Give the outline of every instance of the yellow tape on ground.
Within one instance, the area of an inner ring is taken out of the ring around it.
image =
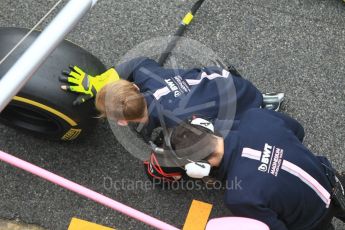
[[[195,200],[193,200],[188,214],[184,225],[183,230],[204,230],[208,221],[213,205],[203,202]]]
[[[76,218],[72,218],[71,222],[69,226],[68,230],[115,230],[115,229],[98,225],[97,224],[86,221]]]

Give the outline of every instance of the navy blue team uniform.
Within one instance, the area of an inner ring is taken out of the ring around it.
[[[133,82],[140,88],[140,92],[144,94],[148,105],[149,117],[149,122],[146,127],[149,134],[154,128],[161,126],[161,120],[167,128],[173,127],[185,120],[195,116],[201,117],[209,120],[213,122],[217,131],[224,134],[234,127],[237,122],[244,112],[251,108],[259,108],[262,104],[262,94],[253,84],[239,76],[234,76],[224,69],[217,67],[209,67],[189,69],[167,69],[162,67],[154,60],[147,58],[136,58],[120,65],[116,69],[121,77]]]
[[[235,216],[242,216],[257,219],[267,224],[271,230],[326,230],[332,215],[338,216],[345,222],[345,212],[337,212],[331,197],[334,180],[334,175],[331,165],[325,157],[319,157],[310,152],[302,143],[304,135],[303,127],[295,120],[285,115],[272,111],[261,109],[250,109],[242,118],[237,130],[230,133],[225,140],[224,155],[219,171],[219,177],[228,181],[241,181],[240,187],[226,190],[225,203]]]
[[[240,118],[245,111],[251,108],[257,108],[262,106],[263,100],[261,92],[250,82],[239,76],[232,75],[227,71],[218,67],[211,67],[188,69],[169,69],[161,67],[156,61],[143,57],[130,60],[116,67],[117,72],[122,79],[126,79],[136,84],[146,99],[149,115],[149,123],[139,132],[146,141],[150,141],[150,137],[153,130],[158,127],[162,127],[170,128],[175,126],[180,123],[195,116],[209,120],[213,123],[217,132],[225,137],[230,130],[235,130]],[[150,160],[144,162],[145,171],[151,180],[157,179],[163,182],[168,181],[174,181],[173,176],[184,175],[184,171],[179,168],[175,168],[159,167],[155,162],[153,155]]]
[[[216,130],[221,132],[231,130],[229,134],[225,136],[225,153],[217,175],[222,179],[228,181],[241,181],[240,188],[227,190],[225,200],[227,205],[234,215],[248,217],[260,220],[269,225],[271,230],[324,230],[333,215],[345,220],[345,215],[335,207],[331,197],[334,181],[334,175],[331,165],[326,158],[313,155],[302,143],[304,136],[304,129],[297,121],[285,115],[273,111],[258,109],[262,104],[262,93],[248,81],[238,76],[233,76],[227,71],[217,67],[209,67],[186,70],[178,69],[163,69],[156,61],[146,58],[138,58],[123,64],[116,68],[120,76],[134,82],[145,96],[150,114],[150,121],[148,125],[150,129],[160,126],[162,121],[159,117],[161,113],[166,127],[172,127],[194,115],[211,120],[215,125]],[[171,173],[166,169],[162,170],[152,159],[150,163],[146,162],[147,172],[151,178],[171,178],[180,175],[177,169],[172,168]],[[151,173],[159,170],[159,176]],[[232,121],[236,124],[234,128]]]

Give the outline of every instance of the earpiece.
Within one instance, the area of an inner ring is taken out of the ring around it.
[[[209,163],[205,162],[192,162],[185,165],[186,174],[190,177],[193,178],[200,179],[204,177],[209,176],[211,170],[211,166]],[[197,125],[206,128],[210,133],[214,133],[214,128],[213,124],[209,121],[201,118],[196,118],[189,122],[193,125]]]
[[[209,176],[211,169],[211,165],[207,163],[203,162],[191,162],[193,163],[188,163],[185,167],[186,173],[189,177],[193,178],[200,179],[204,177]]]
[[[212,133],[214,133],[214,127],[212,123],[211,122],[201,118],[197,118],[193,119],[190,123],[193,125],[197,125],[205,128]]]

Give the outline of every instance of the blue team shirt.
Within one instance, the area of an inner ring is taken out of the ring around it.
[[[327,159],[322,157],[317,157],[302,144],[304,133],[303,127],[295,120],[285,115],[276,112],[263,109],[251,109],[243,115],[237,130],[230,133],[225,140],[225,153],[220,168],[220,177],[225,178],[228,182],[241,180],[240,187],[228,189],[225,196],[225,202],[235,216],[242,216],[260,220],[267,224],[271,230],[311,230],[327,213],[330,200],[330,195],[332,188],[331,184],[325,173],[325,168],[322,163],[330,168],[331,166]]]
[[[156,61],[148,58],[136,58],[119,66],[116,68],[122,78],[128,79],[136,84],[144,95],[147,102],[149,113],[149,123],[146,127],[150,130],[160,126],[162,120],[168,128],[173,127],[185,120],[192,118],[192,116],[201,117],[210,120],[214,123],[216,129],[221,133],[227,133],[234,125],[244,112],[250,108],[259,108],[262,104],[262,95],[259,90],[248,81],[238,76],[233,76],[227,71],[218,67],[209,67],[190,69],[186,70],[182,69],[169,69],[161,67]]]

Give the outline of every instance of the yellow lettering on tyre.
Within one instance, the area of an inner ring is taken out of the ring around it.
[[[62,140],[67,141],[68,139],[68,141],[76,139],[80,134],[82,131],[82,129],[77,129],[71,128],[68,132],[67,131],[61,139]]]

